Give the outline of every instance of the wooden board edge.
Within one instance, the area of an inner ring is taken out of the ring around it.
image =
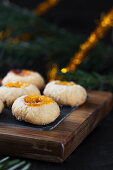
[[[7,155],[12,156],[21,157],[31,159],[42,160],[52,162],[58,162],[56,163],[62,162],[62,159],[64,151],[64,146],[62,142],[48,141],[40,141],[36,139],[30,138],[28,139],[26,136],[26,140],[25,139],[25,138],[18,136],[11,135],[5,134],[0,134],[0,152],[7,156]],[[49,149],[53,152],[49,154],[44,154],[44,152],[48,152],[49,153]],[[23,145],[23,141],[26,141],[24,143]],[[45,147],[42,149],[43,145]],[[18,152],[13,152],[16,150]],[[6,149],[6,150],[4,149],[5,147]],[[41,153],[38,152],[41,151]],[[32,152],[31,150],[32,147]],[[52,149],[53,147],[53,150],[50,149]],[[52,148],[51,147],[52,144]],[[46,147],[47,145],[47,149]],[[49,143],[50,142],[52,143]],[[9,146],[11,147],[8,147]],[[54,153],[56,154],[53,154]]]
[[[113,94],[109,92],[108,91],[109,95],[109,99],[108,97],[105,102],[100,105],[97,110],[98,111],[94,111],[94,114],[91,114],[94,116],[89,116],[83,123],[78,131],[72,133],[76,133],[74,134],[75,135],[71,134],[70,139],[68,142],[69,143],[64,144],[64,153],[63,157],[62,157],[60,162],[64,162],[71,153],[79,146],[82,142],[93,130],[98,124],[99,122],[103,120],[106,115],[112,110],[113,106]],[[80,136],[80,139],[79,141],[76,141],[76,137]],[[94,126],[89,125],[88,127],[88,121],[92,122],[92,125]],[[84,135],[81,135],[81,133],[84,134]],[[95,120],[94,118],[95,116]],[[82,139],[81,137],[82,136]]]
[[[68,142],[69,143],[65,143],[65,141],[64,141],[60,143],[59,141],[60,154],[58,156],[52,155],[48,156],[39,154],[35,155],[34,153],[34,155],[30,155],[30,156],[26,154],[23,157],[21,154],[19,155],[15,153],[15,155],[13,154],[9,154],[12,156],[16,156],[26,158],[24,157],[34,159],[47,161],[59,163],[62,163],[76,148],[88,135],[97,125],[107,114],[111,109],[113,105],[113,96],[110,92],[109,94],[109,97],[98,107],[96,113],[94,110],[93,115],[95,117],[91,117],[89,116],[86,120],[81,126],[80,130],[75,133],[74,131],[73,134],[71,134],[70,138]],[[81,136],[81,133],[85,135],[81,138],[80,136],[80,140],[76,142],[76,135]],[[88,126],[87,128],[88,122],[88,121],[92,121],[93,126],[89,128]],[[90,129],[88,132],[88,128]],[[5,134],[3,135],[7,135],[9,134]],[[101,113],[103,112],[104,114]],[[102,107],[102,111],[101,109]],[[72,146],[73,144],[73,148]],[[75,137],[72,137],[73,136]],[[7,155],[7,152],[6,153]]]

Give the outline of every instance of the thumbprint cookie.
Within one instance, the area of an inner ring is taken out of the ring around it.
[[[30,123],[38,125],[44,125],[48,124],[52,122],[59,116],[60,112],[60,111],[59,107],[57,103],[53,101],[53,99],[49,97],[41,95],[24,95],[26,96],[22,96],[15,100],[15,101],[12,106],[12,112],[15,117],[19,120],[23,120]]]
[[[10,107],[17,98],[24,95],[36,94],[39,95],[40,93],[39,89],[35,86],[31,84],[24,82],[13,82],[11,83],[12,82],[5,84],[4,85],[0,87],[0,97],[3,102],[7,104],[6,105]]]
[[[36,86],[40,89],[44,87],[45,85],[44,78],[37,72],[32,71],[28,70],[11,70],[11,72],[10,70],[4,78],[3,77],[2,84],[4,84],[14,81],[16,82],[21,81],[26,82],[32,84]]]
[[[45,95],[52,98],[55,101],[59,104],[64,105],[74,106],[78,106],[82,104],[86,101],[87,96],[87,92],[86,91],[83,87],[79,85],[74,83],[75,82],[60,81],[56,80],[56,81],[49,82],[46,86],[44,90],[44,95]]]

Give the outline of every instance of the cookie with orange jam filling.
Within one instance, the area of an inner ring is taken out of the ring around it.
[[[78,106],[82,104],[86,101],[87,96],[87,92],[86,91],[83,87],[79,85],[74,83],[75,82],[60,81],[56,80],[56,81],[49,82],[46,86],[44,90],[44,95],[48,96],[52,98],[59,104],[64,105],[74,106]]]
[[[10,107],[17,98],[24,95],[36,94],[39,95],[40,93],[39,89],[35,86],[31,84],[24,82],[13,82],[5,84],[4,85],[0,87],[0,97],[5,104],[6,102],[6,105]]]
[[[12,106],[12,112],[15,117],[19,120],[23,120],[30,123],[40,125],[44,125],[48,124],[52,122],[59,116],[60,112],[60,111],[59,107],[57,103],[53,101],[53,99],[49,97],[41,95],[30,95],[26,96],[23,96],[16,99]]]
[[[28,70],[11,70],[11,72],[10,70],[4,78],[3,77],[2,84],[4,84],[14,81],[16,82],[21,81],[26,82],[32,84],[36,86],[40,89],[44,87],[45,85],[44,78],[37,72],[32,71]]]

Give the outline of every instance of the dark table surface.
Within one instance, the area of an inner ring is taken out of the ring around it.
[[[76,169],[77,170],[113,170],[113,109],[112,111],[96,128],[82,143],[68,158],[68,159],[64,161],[65,162],[60,164],[54,163],[46,162],[35,160],[26,160],[32,163],[32,167],[29,169],[34,170],[72,170]],[[2,158],[2,154],[0,157],[1,158]]]

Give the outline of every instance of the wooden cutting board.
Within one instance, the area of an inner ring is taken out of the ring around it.
[[[76,110],[53,130],[51,131],[40,131],[22,128],[18,127],[6,126],[0,125],[0,154],[5,155],[9,155],[21,157],[30,158],[54,162],[63,162],[75,149],[88,135],[97,125],[107,114],[111,109],[113,105],[113,97],[111,93],[105,92],[95,91],[91,91],[89,92],[88,93],[88,98],[87,102]]]

